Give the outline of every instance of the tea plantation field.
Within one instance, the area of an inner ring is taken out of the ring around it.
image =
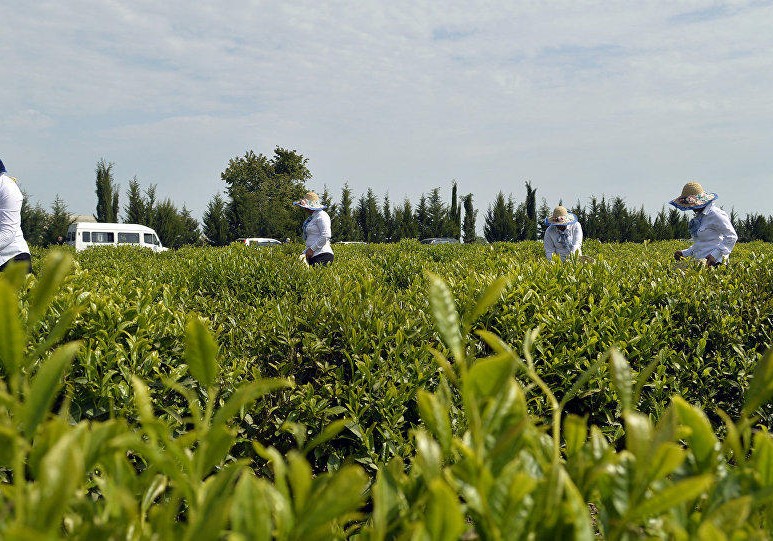
[[[191,248],[158,254],[127,248],[34,252],[35,278],[8,271],[0,280],[0,537],[24,539],[520,539],[630,539],[644,537],[766,539],[773,526],[773,415],[773,354],[773,245],[762,243],[738,244],[729,265],[715,269],[675,264],[671,254],[685,243],[606,244],[586,240],[582,250],[591,260],[564,264],[545,262],[540,243],[425,246],[413,241],[390,245],[338,246],[332,267],[307,269],[297,261],[302,246]]]

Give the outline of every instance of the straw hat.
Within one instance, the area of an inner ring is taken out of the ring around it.
[[[575,214],[571,213],[563,206],[557,206],[554,210],[551,216],[547,217],[545,221],[546,225],[570,225],[578,221]]]
[[[707,193],[699,183],[695,182],[689,182],[683,186],[681,195],[669,203],[680,210],[696,210],[704,207],[719,197],[716,193]]]
[[[323,204],[318,194],[310,190],[303,199],[293,202],[293,206],[294,205],[307,209],[312,210],[323,210],[327,208],[327,206]]]

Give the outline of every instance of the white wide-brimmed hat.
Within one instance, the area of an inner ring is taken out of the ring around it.
[[[306,209],[313,210],[324,210],[328,206],[323,204],[318,194],[312,191],[309,191],[304,198],[294,202],[292,204]]]
[[[688,182],[683,188],[681,195],[670,202],[670,204],[680,210],[696,210],[704,207],[719,197],[716,193],[707,193],[699,183],[695,182]]]
[[[577,222],[577,218],[575,214],[571,213],[563,206],[557,206],[554,210],[551,216],[546,218],[545,221],[546,225],[570,225]]]

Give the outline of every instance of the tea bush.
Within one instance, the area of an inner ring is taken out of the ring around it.
[[[608,538],[766,539],[773,519],[773,441],[768,432],[768,405],[773,393],[773,353],[763,353],[770,344],[770,272],[765,270],[766,245],[743,246],[728,269],[679,268],[664,262],[672,247],[598,246],[592,263],[553,265],[538,259],[537,244],[482,247],[466,252],[402,243],[392,254],[343,249],[335,267],[306,270],[294,266],[291,246],[274,251],[190,250],[153,259],[130,250],[88,251],[73,261],[66,253],[36,254],[37,277],[25,277],[20,267],[0,276],[0,537],[11,539],[404,539]],[[422,275],[381,281],[389,268],[380,257],[423,261]],[[234,283],[216,280],[217,268],[246,287],[252,282],[239,275],[260,265],[257,290],[216,294]],[[286,295],[269,284],[268,267],[286,287]],[[731,383],[711,370],[722,360]],[[700,392],[711,392],[711,404],[702,409]],[[505,337],[519,324],[526,330],[515,339]]]

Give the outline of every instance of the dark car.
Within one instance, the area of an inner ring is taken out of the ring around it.
[[[456,238],[442,237],[438,237],[436,238],[429,238],[421,239],[420,242],[424,244],[457,244],[461,242]]]

